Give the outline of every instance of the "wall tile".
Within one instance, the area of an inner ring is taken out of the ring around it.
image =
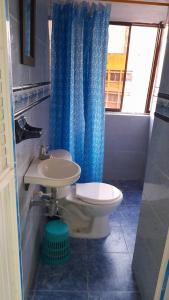
[[[11,46],[12,65],[13,83],[14,87],[32,83],[44,82],[49,80],[49,66],[47,53],[49,48],[48,33],[48,1],[42,0],[36,0],[36,17],[35,40],[35,66],[27,66],[20,63],[20,22],[19,18],[18,9],[19,5],[18,4],[19,0],[10,0],[9,6],[10,10],[10,24]]]
[[[139,152],[139,149],[137,152],[133,151],[114,151],[113,148],[111,153],[110,149],[105,151],[104,170],[104,179],[105,181],[110,180],[119,180],[117,179],[126,180],[143,180],[144,176],[146,159],[146,153],[144,152]]]
[[[29,67],[20,63],[20,46],[19,27],[19,22],[18,22],[12,17],[10,17],[10,30],[11,48],[12,68],[13,86],[19,86],[21,85],[30,83],[29,76]]]
[[[154,265],[160,266],[164,248],[166,237],[166,233],[165,229],[158,216],[148,202],[149,201],[143,200],[142,202],[141,209],[140,220],[137,233],[141,239],[145,241],[146,245],[150,252],[154,261]]]
[[[156,108],[156,112],[164,116],[169,117],[169,100],[167,99],[162,98],[158,97],[157,105]]]
[[[144,184],[140,215],[133,261],[133,268],[136,279],[142,298],[146,300],[152,300],[154,296],[159,273],[161,263],[169,225],[169,162],[168,158],[169,152],[169,124],[155,116],[153,126],[151,139],[149,147],[146,171],[145,182]],[[169,94],[169,85],[168,81],[169,67],[169,39],[168,39],[160,86],[159,92]],[[156,111],[164,116],[169,116],[169,101],[158,97]]]
[[[162,172],[168,176],[169,176],[169,162],[168,158],[169,148],[169,139],[167,138],[169,135],[169,127],[168,123],[164,121],[157,118],[155,118],[154,121],[153,129],[149,151],[149,160],[159,168]]]
[[[19,18],[19,0],[14,0],[16,1],[12,0],[10,0],[8,1],[9,5],[9,11],[10,15],[12,15],[17,21]]]
[[[28,123],[33,126],[43,128],[44,133],[41,138],[37,139],[31,139],[23,141],[16,145],[16,160],[17,174],[18,184],[19,198],[20,220],[21,231],[22,253],[23,276],[25,299],[28,292],[32,284],[34,276],[38,261],[39,247],[40,242],[41,238],[41,233],[43,226],[44,221],[43,216],[41,209],[34,207],[30,209],[30,201],[33,197],[33,193],[37,187],[30,184],[29,190],[26,192],[24,188],[23,177],[30,163],[33,158],[38,156],[39,150],[41,144],[48,144],[48,139],[49,103],[49,99],[46,99],[45,101],[38,105],[27,111],[24,115]]]
[[[162,74],[161,79],[160,87],[159,91],[160,93],[164,93],[169,94],[169,86],[168,82],[169,66],[169,33],[168,33],[166,49],[164,61]]]
[[[104,180],[108,181],[117,179],[130,180],[134,180],[143,179],[144,175],[146,159],[148,145],[149,135],[149,117],[145,116],[136,116],[132,115],[118,114],[106,113],[105,132],[105,145],[104,168]]]
[[[42,84],[42,85],[35,87],[34,87],[27,89],[22,89],[18,91],[14,91],[14,111],[15,113],[29,106],[38,101],[42,100],[42,98],[51,96],[50,95],[50,84]]]
[[[146,241],[139,236],[141,235],[137,235],[135,248],[133,260],[133,267],[134,273],[141,297],[141,299],[148,300],[152,300],[153,298],[156,285],[156,282],[159,270],[159,267],[155,264],[151,253],[147,247]]]

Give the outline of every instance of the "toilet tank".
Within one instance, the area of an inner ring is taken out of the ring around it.
[[[72,160],[72,156],[71,155],[67,150],[61,149],[57,149],[55,150],[51,150],[49,151],[49,155],[55,158],[62,158],[68,160]]]

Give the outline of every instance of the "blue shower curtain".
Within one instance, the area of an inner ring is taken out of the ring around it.
[[[52,68],[51,75],[51,81],[52,85],[50,109],[50,148],[53,149],[61,148],[70,151],[74,160],[80,165],[82,170],[80,181],[85,182],[95,181],[100,182],[102,179],[104,151],[104,84],[106,65],[108,30],[110,7],[109,5],[95,4],[90,5],[85,2],[79,4],[70,1],[63,4],[61,2],[55,3],[53,7],[52,28],[52,59],[51,64]]]

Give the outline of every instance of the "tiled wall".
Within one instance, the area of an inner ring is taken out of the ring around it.
[[[15,91],[15,88],[14,91],[14,111],[15,113],[19,112],[19,111],[34,105],[41,101],[43,100],[41,99],[48,97],[50,94],[50,84],[43,84],[38,86],[26,89],[20,89]]]
[[[32,159],[38,155],[41,144],[48,144],[49,103],[50,97],[46,97],[50,94],[50,85],[43,85],[26,89],[17,90],[16,87],[22,87],[27,85],[49,81],[48,48],[48,1],[44,0],[36,0],[36,26],[35,49],[35,67],[20,64],[20,47],[19,24],[19,0],[9,0],[10,20],[12,69],[14,93],[14,109],[16,113],[35,104],[36,105],[24,113],[28,123],[33,126],[43,128],[43,133],[41,138],[25,140],[16,145],[16,163],[18,187],[20,216],[21,238],[22,256],[23,278],[25,300],[29,289],[33,281],[35,272],[37,266],[39,253],[39,246],[41,234],[43,226],[43,217],[41,209],[34,207],[30,209],[29,205],[36,187],[30,184],[29,190],[25,192],[23,181],[23,177]],[[37,104],[37,102],[45,97],[45,100]]]
[[[48,143],[48,109],[49,105],[48,104],[49,98],[43,102],[24,113],[28,123],[33,126],[43,128],[43,136],[39,139],[30,139],[23,141],[16,146],[16,152],[17,174],[18,186],[19,198],[20,220],[21,238],[22,254],[23,276],[24,290],[25,298],[26,300],[26,295],[33,281],[38,261],[39,251],[39,246],[41,235],[43,220],[41,209],[34,207],[30,209],[29,205],[36,187],[32,185],[29,186],[29,190],[25,192],[23,181],[23,177],[26,172],[28,167],[30,163],[33,158],[38,156],[40,145]]]
[[[133,263],[133,268],[140,291],[144,300],[153,300],[164,249],[169,223],[169,83],[168,79],[169,77],[169,35],[168,40],[162,76],[156,110],[157,116],[154,121],[151,140],[149,150],[145,181],[143,192],[142,204],[135,249]]]
[[[48,53],[49,49],[48,44],[48,28],[47,24],[48,18],[48,1],[44,0],[36,0],[36,5],[35,38],[35,66],[31,67],[26,65],[20,64],[20,33],[19,10],[19,0],[9,0],[10,20],[11,43],[12,51],[12,55],[13,85],[14,87],[37,82],[45,82],[49,80],[49,70],[48,65],[49,57]]]
[[[118,179],[119,180],[143,180],[145,171],[146,160],[147,154],[147,150],[149,138],[149,116],[144,115],[140,115],[113,113],[106,113],[105,132],[105,147],[104,170],[104,181],[107,182]]]

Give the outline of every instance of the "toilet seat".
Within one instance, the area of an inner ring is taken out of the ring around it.
[[[94,182],[90,183],[88,183],[76,184],[76,197],[79,198],[81,199],[79,200],[86,202],[90,204],[98,204],[96,205],[110,204],[113,202],[119,201],[122,197],[122,194],[120,190],[113,186],[109,184]]]

